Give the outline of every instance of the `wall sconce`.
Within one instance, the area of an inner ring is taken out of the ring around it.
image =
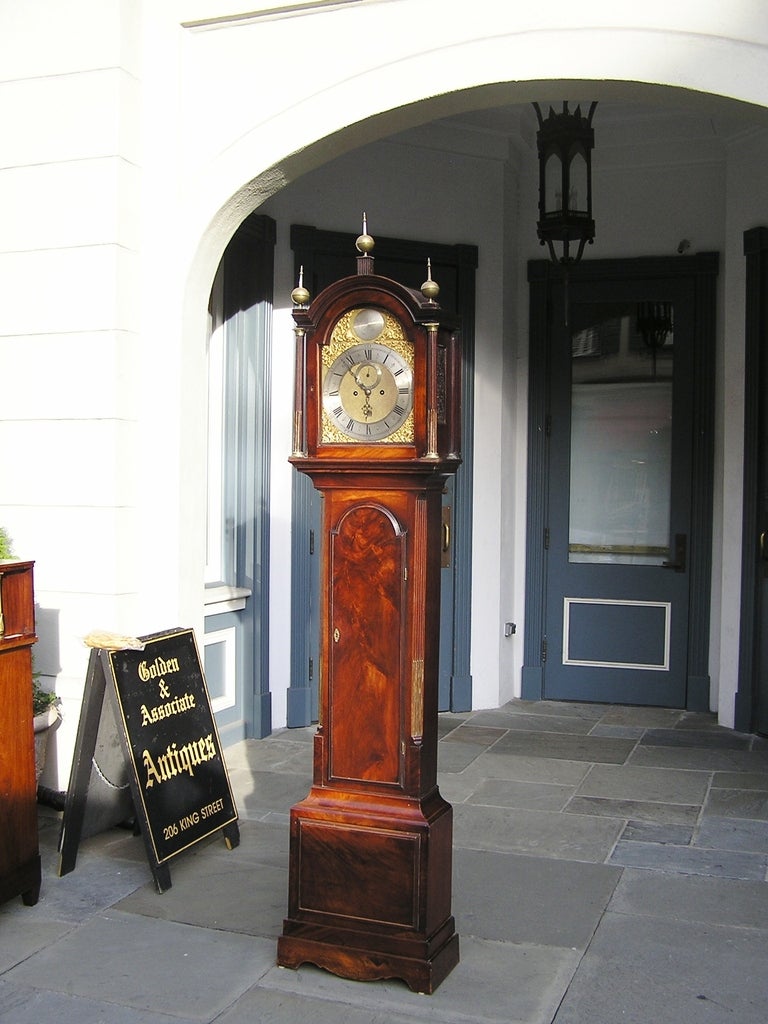
[[[565,100],[562,112],[557,113],[550,107],[548,117],[544,118],[537,103],[533,103],[539,123],[537,138],[539,165],[539,217],[537,231],[541,244],[548,246],[551,261],[566,268],[581,259],[585,245],[594,241],[595,227],[592,213],[591,154],[594,144],[594,132],[591,121],[598,101],[592,102],[587,117],[582,115],[580,105],[571,113]],[[562,249],[559,256],[554,243],[561,243]]]

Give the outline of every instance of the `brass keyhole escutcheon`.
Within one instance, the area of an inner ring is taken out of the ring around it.
[[[340,633],[338,628],[335,628],[333,634],[333,638],[335,643],[338,643],[340,639]]]

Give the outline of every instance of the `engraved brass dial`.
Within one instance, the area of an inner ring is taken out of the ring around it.
[[[412,434],[413,382],[410,346],[398,321],[376,309],[361,308],[344,315],[334,329],[331,341],[324,354],[323,399],[323,440],[370,442],[411,440]],[[403,429],[411,425],[410,436],[403,437]]]

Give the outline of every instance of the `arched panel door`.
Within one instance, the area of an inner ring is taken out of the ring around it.
[[[402,732],[400,699],[402,674],[406,537],[390,512],[376,504],[363,503],[346,512],[330,535],[329,572],[330,576],[329,637],[330,678],[333,689],[328,702],[334,720],[329,725],[334,737],[329,774],[336,779],[376,782],[395,785],[400,782],[401,760],[398,740]]]

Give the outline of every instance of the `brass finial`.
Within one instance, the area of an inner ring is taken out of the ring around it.
[[[298,284],[296,288],[294,288],[291,294],[291,298],[294,304],[298,306],[304,306],[308,305],[310,298],[310,292],[304,287],[303,282],[304,269],[302,264],[299,273]]]
[[[427,258],[427,278],[421,286],[421,293],[430,301],[435,301],[440,291],[439,285],[432,279],[431,272],[431,259]]]
[[[362,219],[362,232],[356,241],[356,246],[357,250],[365,255],[370,254],[375,245],[375,241],[367,232],[367,217],[365,212],[363,212]]]

